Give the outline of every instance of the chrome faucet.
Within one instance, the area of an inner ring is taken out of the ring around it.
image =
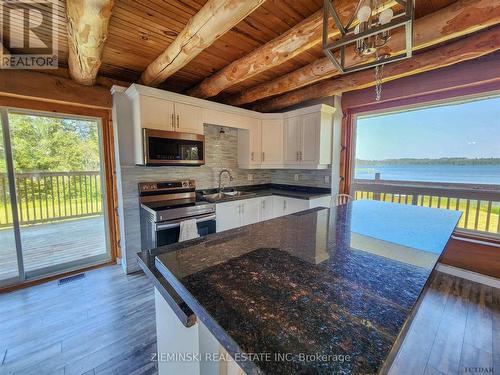
[[[219,176],[218,192],[221,193],[224,188],[224,184],[222,184],[222,175],[225,173],[227,173],[229,177],[230,181],[233,181],[233,177],[228,169],[224,169],[220,171]]]

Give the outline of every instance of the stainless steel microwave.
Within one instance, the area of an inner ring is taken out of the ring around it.
[[[143,159],[145,165],[158,166],[174,165],[181,166],[197,166],[205,164],[205,139],[204,135],[149,129],[144,128],[143,131]]]

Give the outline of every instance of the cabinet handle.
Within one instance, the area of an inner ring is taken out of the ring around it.
[[[254,161],[254,152],[251,152],[251,161]]]
[[[265,208],[265,200],[262,200],[262,202],[261,206],[264,211]]]
[[[302,153],[303,152],[299,151],[299,161],[302,161],[303,160]]]
[[[283,208],[286,212],[286,205],[287,207],[286,200],[283,201],[284,205],[283,203]]]
[[[262,152],[262,161],[265,161],[265,152]]]
[[[177,128],[180,128],[179,114],[177,114]]]
[[[171,124],[173,129],[175,130],[175,116],[173,113],[171,116]]]

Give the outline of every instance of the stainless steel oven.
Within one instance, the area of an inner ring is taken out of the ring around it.
[[[141,206],[141,250],[146,250],[178,242],[180,231],[180,223],[185,220],[195,219],[199,235],[204,236],[216,232],[216,215],[215,204],[196,199],[195,182],[191,180],[179,181],[147,182],[139,183],[139,199]]]
[[[203,135],[150,129],[143,129],[143,160],[145,165],[151,165],[155,166],[166,165],[174,165],[197,166],[205,164],[205,138]]]

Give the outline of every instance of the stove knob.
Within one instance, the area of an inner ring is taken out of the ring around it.
[[[184,181],[183,183],[182,181],[182,187],[187,187],[188,185],[188,183]]]
[[[142,185],[142,190],[148,190],[149,188],[149,186],[148,185],[144,185],[143,187]]]

